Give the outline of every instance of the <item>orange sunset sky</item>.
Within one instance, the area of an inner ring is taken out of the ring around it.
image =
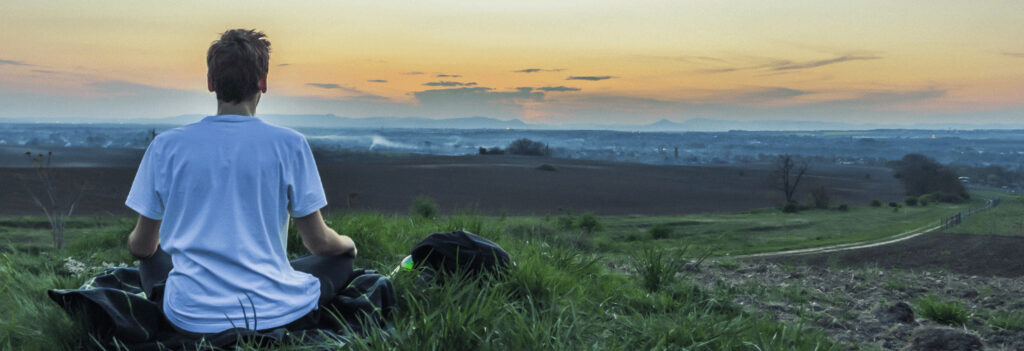
[[[275,2],[253,1],[4,1],[0,8],[0,117],[59,118],[105,117],[124,118],[208,114],[216,110],[213,95],[205,91],[205,50],[221,31],[231,28],[255,28],[265,32],[272,43],[268,93],[262,99],[258,113],[293,114],[332,114],[351,117],[392,116],[517,118],[532,123],[569,124],[576,123],[635,124],[703,118],[730,120],[800,120],[860,123],[1024,123],[1024,1],[319,1]]]

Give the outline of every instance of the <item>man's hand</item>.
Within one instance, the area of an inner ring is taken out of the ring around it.
[[[131,254],[136,257],[141,259],[150,257],[157,251],[159,243],[159,231],[161,221],[148,218],[140,215],[136,226],[128,237],[128,248]]]
[[[332,229],[327,226],[318,210],[307,216],[299,218],[294,218],[295,224],[304,245],[312,254],[319,256],[335,256],[347,253],[351,253],[354,257],[357,253],[357,249],[352,239],[344,235],[339,235]]]

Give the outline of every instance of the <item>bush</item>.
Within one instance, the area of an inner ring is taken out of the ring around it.
[[[547,171],[556,171],[557,169],[553,166],[549,164],[543,164],[537,167],[538,170]]]
[[[799,211],[799,206],[797,202],[793,201],[788,201],[783,207],[782,211],[785,213],[795,213]]]
[[[947,302],[939,300],[936,297],[928,295],[914,299],[913,304],[919,315],[932,320],[938,323],[954,326],[959,326],[965,324],[969,317],[969,313],[965,307],[959,303],[955,302]]]
[[[840,211],[845,212],[849,210],[849,206],[846,204],[840,204],[837,209]]]
[[[602,226],[595,215],[591,212],[587,212],[580,216],[577,220],[576,225],[585,232],[589,234],[602,229]]]
[[[875,199],[870,202],[870,206],[873,207],[881,207],[881,203],[879,200]]]
[[[905,201],[904,201],[907,206],[916,206],[918,203],[918,201],[916,197],[913,197],[909,196],[905,198]]]
[[[665,239],[671,236],[674,230],[671,226],[663,223],[659,223],[650,227],[648,231],[654,239]]]
[[[505,150],[502,149],[498,147],[493,147],[489,149],[480,146],[479,150],[479,154],[482,155],[501,155],[505,154]]]
[[[828,209],[830,202],[830,196],[825,187],[820,185],[812,188],[810,195],[815,208],[822,209]]]
[[[509,154],[515,155],[538,156],[551,156],[551,149],[545,144],[527,139],[523,138],[514,141],[509,145],[505,151]]]
[[[411,211],[413,215],[428,219],[436,217],[438,213],[438,206],[434,200],[428,196],[424,195],[419,195],[414,199]]]
[[[559,229],[566,230],[573,229],[576,222],[575,218],[571,210],[568,210],[564,216],[560,216],[556,218],[556,223]]]

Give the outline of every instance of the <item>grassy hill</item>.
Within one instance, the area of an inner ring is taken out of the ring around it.
[[[354,349],[629,349],[784,350],[845,349],[819,332],[798,322],[784,324],[764,315],[748,312],[734,302],[737,289],[693,284],[683,268],[684,257],[704,254],[731,255],[876,239],[931,223],[970,204],[899,208],[855,207],[848,211],[816,210],[787,215],[771,209],[731,215],[644,216],[592,217],[598,223],[588,232],[584,214],[540,217],[483,217],[469,214],[434,218],[374,215],[327,216],[328,223],[339,232],[353,236],[361,251],[355,265],[389,273],[417,242],[430,233],[463,229],[491,238],[507,249],[519,267],[504,280],[484,283],[472,282],[425,287],[414,283],[415,273],[403,272],[394,277],[399,302],[395,336],[372,335],[354,342]],[[130,218],[75,218],[67,227],[69,247],[60,251],[48,250],[48,231],[42,218],[18,217],[0,219],[0,231],[5,245],[0,254],[0,347],[7,349],[76,349],[90,344],[87,334],[44,295],[47,288],[76,288],[84,279],[108,266],[135,265],[124,244],[134,221]],[[289,251],[294,257],[305,253],[294,231],[289,239]],[[670,228],[668,235],[654,234],[652,227]]]

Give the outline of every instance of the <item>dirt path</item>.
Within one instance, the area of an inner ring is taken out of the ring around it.
[[[929,227],[926,226],[892,236],[880,242],[866,241],[813,248],[791,250],[744,255],[734,257],[738,259],[747,258],[762,258],[782,256],[809,254],[827,253],[840,251],[861,249],[893,244],[907,240],[941,229],[941,225],[937,226]]]
[[[738,259],[751,258],[764,258],[784,256],[827,253],[878,247],[897,243],[912,239],[919,236],[936,231],[942,228],[942,225],[935,226],[925,226],[891,236],[881,241],[865,241],[812,248],[781,251],[735,256],[734,257]],[[983,209],[988,209],[993,207],[993,200],[989,199]]]

